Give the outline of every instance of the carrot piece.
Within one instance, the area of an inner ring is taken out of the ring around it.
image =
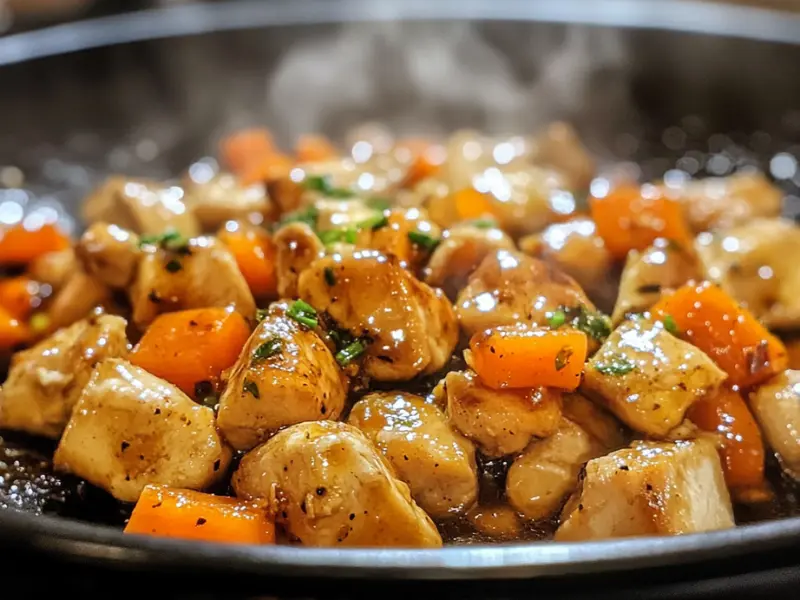
[[[661,299],[650,311],[658,318],[670,317],[679,335],[709,355],[729,376],[729,383],[743,387],[748,387],[762,382],[787,368],[788,362],[787,350],[781,341],[773,335],[750,313],[720,288],[708,282],[699,285],[688,284]]]
[[[250,334],[248,324],[239,313],[221,308],[202,308],[162,314],[151,324],[130,356],[132,363],[174,384],[190,396],[195,396],[195,385],[200,384],[207,389],[205,382],[216,383],[223,371],[233,365]]]
[[[22,321],[14,317],[7,309],[0,307],[0,349],[5,350],[10,350],[21,344],[28,342],[31,338],[31,334],[27,325]]]
[[[235,498],[212,495],[195,491],[161,486],[147,485],[143,490],[124,530],[125,534],[138,534],[212,542],[243,544],[273,544],[275,540],[275,527],[264,506],[253,503],[247,503]]]
[[[241,183],[246,186],[273,181],[288,176],[295,163],[289,156],[279,153],[273,153],[268,155],[262,156],[259,160],[251,162],[245,169],[238,173]]]
[[[403,187],[411,187],[424,179],[431,177],[437,174],[444,160],[445,154],[442,148],[438,147],[427,140],[419,138],[408,138],[397,142],[396,148],[410,152],[412,157],[406,174],[402,183]]]
[[[36,304],[37,299],[38,284],[27,277],[23,276],[16,277],[0,280],[0,305],[4,308],[16,319],[24,320],[28,318]]]
[[[259,163],[266,157],[276,152],[272,137],[268,130],[261,128],[255,128],[238,131],[223,139],[220,145],[220,153],[222,160],[226,167],[239,176],[249,169],[253,163]]]
[[[338,157],[339,153],[334,145],[325,136],[317,135],[304,135],[299,138],[295,146],[295,154],[298,162],[306,163],[309,162],[321,162],[334,159]]]
[[[58,228],[51,224],[46,224],[36,229],[27,229],[22,223],[4,230],[0,236],[0,264],[26,264],[47,253],[63,250],[69,247],[70,241]]]
[[[248,229],[242,229],[235,232],[224,231],[220,232],[219,239],[226,244],[233,254],[239,268],[254,296],[259,297],[275,296],[277,292],[277,278],[275,266],[276,248],[267,234]]]
[[[661,194],[649,186],[643,194],[643,188],[628,184],[619,186],[603,198],[590,197],[590,211],[597,228],[597,232],[613,256],[618,259],[624,259],[630,250],[644,250],[657,238],[666,238],[684,247],[689,247],[692,239],[690,231],[685,221],[680,203]]]
[[[484,217],[492,217],[494,214],[490,200],[486,195],[472,188],[465,188],[454,193],[452,198],[459,220],[472,220]]]
[[[470,341],[471,358],[472,366],[482,381],[488,386],[496,389],[505,388],[528,388],[542,386],[573,390],[577,388],[580,383],[588,348],[587,336],[582,332],[565,328],[557,330],[511,326],[504,326],[491,329],[475,334]]]
[[[765,450],[760,431],[751,412],[739,392],[724,385],[717,393],[705,396],[692,405],[687,414],[688,419],[702,430],[720,434],[722,445],[719,452],[727,485],[732,489],[763,488],[765,484],[764,475]]]

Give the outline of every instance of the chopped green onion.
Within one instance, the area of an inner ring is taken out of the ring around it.
[[[594,369],[605,375],[616,376],[624,375],[635,369],[635,364],[631,362],[623,356],[611,356],[604,362],[594,364]]]
[[[549,324],[552,329],[557,329],[565,323],[566,319],[566,313],[562,310],[555,310],[549,319]]]
[[[252,395],[255,399],[260,399],[260,393],[257,384],[253,381],[245,379],[243,385],[243,393],[248,393]]]
[[[409,240],[414,244],[428,251],[432,251],[439,243],[439,240],[427,234],[416,231],[409,231],[408,236]]]
[[[573,354],[573,350],[570,346],[565,346],[560,349],[555,358],[555,367],[557,371],[564,369],[568,364],[570,359]]]
[[[392,204],[391,200],[386,198],[378,197],[374,197],[366,200],[366,205],[369,207],[382,212],[391,208]]]
[[[307,176],[304,181],[303,184],[306,189],[318,192],[325,196],[333,198],[349,198],[355,195],[353,191],[343,188],[337,188],[332,185],[330,176]]]
[[[674,319],[671,315],[666,315],[663,320],[664,329],[671,334],[676,336],[680,333],[677,325]]]
[[[567,321],[575,328],[585,333],[594,339],[602,343],[610,335],[612,328],[611,321],[609,317],[598,311],[592,311],[582,304],[577,307],[567,307],[561,306],[558,310],[564,312]]]
[[[176,230],[171,229],[161,234],[155,235],[145,235],[140,238],[139,245],[140,248],[146,245],[155,245],[169,251],[180,252],[188,250],[188,246],[189,240],[183,236]]]
[[[279,224],[282,226],[291,223],[298,222],[308,224],[313,230],[316,226],[319,215],[319,211],[314,205],[310,205],[309,207],[289,213],[282,218]]]
[[[344,229],[340,229],[318,232],[319,239],[326,245],[328,245],[339,242],[343,242],[353,244],[357,241],[357,231],[352,228],[348,228]]]
[[[337,361],[341,366],[345,366],[362,355],[366,350],[366,345],[360,340],[356,340],[348,345],[338,352],[335,357]]]
[[[471,222],[474,227],[481,229],[488,229],[495,228],[498,226],[497,222],[491,219],[477,219]]]
[[[270,358],[281,352],[282,348],[282,342],[278,337],[273,337],[260,345],[252,354],[252,360],[253,362]]]
[[[375,216],[360,222],[356,225],[358,229],[370,229],[373,231],[383,228],[389,224],[388,218],[384,214],[379,214]]]
[[[295,300],[290,306],[286,315],[301,324],[312,329],[316,328],[318,325],[318,316],[316,310],[310,305],[302,300]]]
[[[325,267],[324,272],[324,276],[326,283],[330,286],[336,285],[336,277],[334,271],[332,267]]]

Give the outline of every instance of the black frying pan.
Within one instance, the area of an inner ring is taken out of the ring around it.
[[[44,203],[61,211],[67,224],[79,198],[109,171],[164,177],[174,176],[199,157],[213,153],[216,140],[229,129],[264,122],[286,142],[303,131],[320,130],[337,137],[364,120],[381,120],[400,133],[443,132],[466,126],[498,132],[528,132],[556,117],[573,121],[601,160],[639,164],[642,178],[656,177],[678,167],[697,175],[722,174],[752,166],[775,171],[774,157],[781,154],[784,168],[776,172],[787,195],[786,214],[800,214],[799,175],[785,172],[786,157],[800,154],[800,26],[800,17],[701,2],[585,1],[359,1],[279,2],[257,0],[202,6],[192,6],[73,24],[0,38],[0,165],[14,165],[24,173],[23,193],[0,190],[0,221],[5,201],[23,199],[26,211]],[[265,593],[376,593],[376,587],[352,579],[397,579],[394,590],[425,580],[427,591],[460,584],[458,595],[570,592],[589,585],[594,597],[624,588],[684,593],[683,580],[709,579],[696,593],[719,591],[732,584],[739,591],[800,582],[793,560],[800,547],[800,518],[774,519],[721,532],[672,538],[616,540],[596,543],[450,547],[440,551],[307,549],[283,547],[228,547],[123,536],[118,529],[91,522],[103,509],[87,505],[79,520],[35,514],[44,503],[22,501],[22,511],[0,510],[0,543],[20,556],[45,554],[66,564],[89,563],[116,569],[192,574],[183,583],[252,586]],[[143,578],[128,577],[124,583],[134,588]]]

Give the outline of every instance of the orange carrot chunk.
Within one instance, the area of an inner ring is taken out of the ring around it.
[[[597,232],[613,256],[618,259],[624,259],[630,250],[645,250],[657,237],[665,238],[685,247],[689,247],[692,237],[684,218],[681,206],[677,201],[667,198],[650,186],[642,188],[632,185],[621,185],[602,198],[590,197],[591,215],[596,224]]]
[[[31,334],[27,325],[22,321],[14,317],[7,309],[0,307],[0,349],[7,351],[27,342],[31,339]]]
[[[47,224],[35,229],[27,229],[21,223],[5,230],[0,233],[0,264],[26,264],[47,253],[63,250],[69,247],[71,241],[58,228],[51,224]]]
[[[275,258],[276,250],[271,240],[267,234],[248,229],[240,229],[239,231],[231,232],[224,230],[220,232],[219,237],[228,247],[233,254],[240,270],[254,296],[258,298],[277,295],[277,278],[275,266]]]
[[[452,197],[453,201],[459,220],[471,220],[488,217],[490,218],[494,216],[491,202],[488,196],[472,188],[465,188],[454,193]]]
[[[248,186],[271,181],[285,177],[287,177],[295,163],[291,158],[284,154],[276,152],[262,157],[258,160],[252,162],[238,174],[242,185]]]
[[[759,429],[746,403],[739,393],[724,385],[717,393],[705,396],[692,405],[687,413],[688,419],[702,430],[720,434],[722,445],[719,452],[727,485],[732,489],[763,488],[765,484],[764,475],[765,449]]]
[[[144,488],[124,530],[126,534],[138,534],[221,543],[244,544],[273,544],[275,540],[275,528],[264,507],[234,498],[219,496],[188,490],[159,486],[149,485]]]
[[[580,383],[586,357],[588,344],[586,335],[582,332],[565,328],[557,330],[509,326],[494,328],[475,334],[470,341],[471,359],[472,365],[480,378],[487,386],[497,389],[504,388],[527,388],[543,386],[571,390],[576,389]]]
[[[161,314],[149,327],[132,353],[130,359],[132,363],[176,385],[187,394],[200,400],[200,388],[208,392],[208,384],[215,385],[223,371],[233,365],[250,334],[248,324],[239,313],[221,308],[204,308]]]
[[[254,128],[235,132],[223,140],[220,145],[220,153],[223,164],[235,174],[240,175],[250,168],[252,164],[261,162],[266,157],[276,152],[272,137],[268,130],[260,128]]]
[[[788,362],[787,350],[781,341],[767,330],[754,316],[720,288],[708,282],[699,285],[689,284],[662,298],[650,311],[658,318],[670,320],[677,334],[706,353],[729,377],[729,383],[743,387],[748,387],[762,382],[787,368]]]
[[[329,139],[324,136],[318,135],[304,135],[299,138],[295,146],[295,152],[297,161],[302,163],[317,162],[321,162],[335,159],[339,156],[339,152]]]
[[[38,300],[37,294],[38,290],[38,284],[27,277],[23,276],[19,276],[2,280],[0,280],[0,305],[4,308],[16,319],[24,320],[29,317]]]

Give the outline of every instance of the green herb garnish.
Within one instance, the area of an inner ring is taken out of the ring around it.
[[[336,285],[336,277],[334,271],[332,267],[324,267],[324,276],[326,283],[330,286]]]
[[[330,338],[334,343],[337,349],[338,350],[352,343],[354,340],[353,336],[347,331],[342,329],[331,329],[328,333]]]
[[[383,228],[389,224],[388,218],[385,215],[381,214],[365,220],[357,224],[357,229],[370,229],[373,231]]]
[[[548,322],[550,327],[553,329],[557,329],[563,325],[566,321],[566,313],[562,310],[555,310],[549,318]]]
[[[260,308],[256,310],[256,319],[257,323],[261,323],[268,315],[269,313],[268,309],[262,309]]]
[[[491,219],[476,219],[470,223],[475,227],[481,229],[489,229],[498,227],[497,222]]]
[[[140,248],[146,245],[153,245],[158,246],[165,250],[176,252],[186,251],[188,248],[189,240],[183,236],[176,230],[171,229],[161,234],[155,235],[145,235],[140,238],[139,245]]]
[[[573,350],[570,346],[565,346],[560,349],[555,358],[555,367],[558,372],[567,366],[569,362],[569,360],[573,354]]]
[[[339,242],[343,242],[354,245],[357,240],[357,231],[353,228],[347,228],[345,229],[340,229],[318,232],[319,239],[326,245],[328,245]]]
[[[295,222],[299,222],[307,224],[313,229],[315,229],[319,215],[319,210],[313,205],[311,205],[306,208],[289,213],[282,218],[279,224],[280,226]]]
[[[250,380],[245,379],[243,385],[243,393],[247,393],[251,394],[254,398],[259,399],[260,395],[259,389],[256,383]]]
[[[664,329],[671,334],[676,336],[680,333],[677,325],[674,319],[671,315],[666,315],[663,320]]]
[[[325,196],[333,198],[350,198],[355,195],[353,191],[343,188],[338,188],[332,185],[330,176],[307,176],[304,181],[303,184],[306,189],[318,192]]]
[[[408,235],[409,240],[414,244],[430,252],[439,244],[439,240],[427,234],[416,231],[410,231]]]
[[[172,259],[166,263],[165,267],[168,272],[173,273],[180,271],[182,268],[181,262],[175,259]]]
[[[585,333],[592,338],[602,343],[610,335],[612,328],[611,321],[609,317],[603,313],[589,310],[585,305],[582,304],[577,307],[568,307],[560,306],[553,314],[551,319],[555,318],[559,311],[564,313],[565,321],[570,323],[571,326]]]
[[[344,367],[354,360],[361,356],[366,350],[366,345],[360,340],[356,340],[340,350],[335,356],[336,359],[339,364]]]
[[[386,198],[378,197],[374,197],[366,200],[366,205],[371,208],[375,209],[382,212],[391,208],[392,204],[391,200]]]
[[[594,363],[593,368],[604,375],[617,376],[624,375],[634,370],[636,365],[623,356],[613,355],[602,362]]]
[[[317,311],[310,305],[302,300],[295,300],[290,306],[286,314],[299,323],[309,328],[314,329],[319,325]]]
[[[255,362],[261,360],[265,360],[281,352],[282,348],[282,342],[278,337],[274,337],[259,345],[253,353],[251,362]]]

